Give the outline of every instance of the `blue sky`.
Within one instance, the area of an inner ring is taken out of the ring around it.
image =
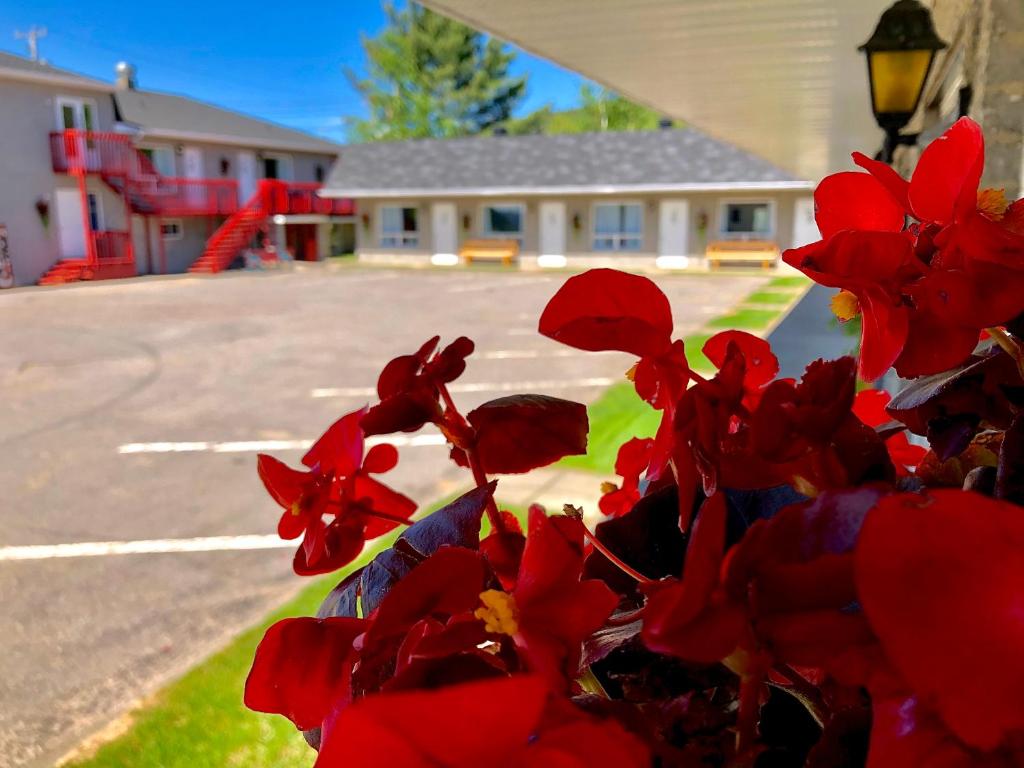
[[[330,0],[320,3],[286,3],[255,0],[246,3],[211,0],[185,0],[166,5],[108,0],[26,0],[0,4],[0,50],[25,54],[25,43],[14,38],[14,32],[34,24],[48,28],[48,36],[40,41],[40,55],[54,65],[110,81],[116,61],[123,59],[136,65],[140,87],[181,93],[338,140],[345,139],[341,115],[363,114],[362,103],[343,75],[344,66],[360,70],[364,62],[359,34],[375,35],[386,22],[379,0]],[[529,93],[520,111],[524,113],[549,102],[561,108],[574,104],[581,78],[547,62],[520,52],[514,71],[529,73]]]

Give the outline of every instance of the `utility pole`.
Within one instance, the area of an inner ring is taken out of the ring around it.
[[[29,50],[30,59],[33,61],[39,61],[38,48],[38,41],[47,35],[47,29],[44,27],[39,27],[33,25],[26,31],[15,31],[15,38],[26,40]]]

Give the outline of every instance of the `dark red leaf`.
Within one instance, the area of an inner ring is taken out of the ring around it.
[[[585,454],[587,445],[588,421],[586,407],[581,404],[544,395],[512,395],[487,402],[470,412],[466,418],[476,431],[475,452],[484,472],[501,474],[526,472],[552,463],[565,456]]]

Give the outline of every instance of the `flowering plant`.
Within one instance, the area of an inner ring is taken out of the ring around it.
[[[625,437],[616,465],[622,484],[607,488],[599,508],[605,519],[590,531],[579,509],[530,507],[526,530],[494,501],[495,474],[526,472],[586,450],[587,418],[583,405],[532,393],[499,398],[462,415],[447,388],[463,371],[474,344],[462,337],[439,351],[437,338],[387,364],[378,380],[379,404],[344,416],[310,449],[301,472],[261,455],[259,475],[284,511],[279,529],[285,538],[305,537],[294,561],[298,574],[330,572],[352,561],[368,539],[407,524],[395,544],[338,583],[316,617],[284,619],[271,627],[258,648],[244,694],[249,708],[288,717],[317,749],[316,767],[417,766],[1018,766],[1024,763],[1024,384],[1024,204],[978,188],[984,152],[979,127],[965,118],[925,150],[910,182],[858,154],[864,172],[826,177],[815,194],[822,241],[786,253],[785,260],[824,285],[840,288],[833,306],[842,317],[863,316],[861,356],[812,363],[799,381],[781,378],[768,342],[735,330],[714,335],[701,350],[718,371],[707,377],[690,368],[665,295],[647,278],[602,268],[569,278],[539,319],[541,334],[581,350],[616,350],[636,356],[627,376],[662,420],[654,438]],[[396,465],[396,449],[380,444],[364,454],[364,437],[417,429],[433,423],[451,444],[451,458],[472,473],[474,490],[413,523],[414,503],[370,477]],[[856,385],[892,367],[913,381],[895,397]],[[908,439],[908,432],[927,438],[929,449]]]

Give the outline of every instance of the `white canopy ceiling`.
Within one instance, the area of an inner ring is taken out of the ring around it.
[[[849,153],[855,150],[874,152],[882,141],[870,109],[865,60],[856,48],[869,37],[880,15],[892,0],[424,0],[432,8],[579,73],[629,97],[765,157],[792,173],[814,180],[831,171],[850,166]]]

